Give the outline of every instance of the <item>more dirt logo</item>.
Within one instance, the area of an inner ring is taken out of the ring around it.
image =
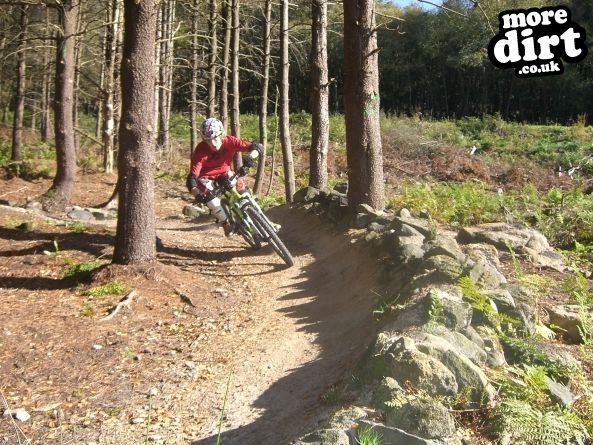
[[[509,10],[499,13],[499,32],[490,42],[488,48],[488,56],[492,63],[500,69],[515,68],[515,74],[519,77],[527,77],[557,75],[564,73],[563,60],[568,63],[575,63],[581,60],[587,55],[586,36],[585,30],[577,24],[571,21],[571,12],[566,6],[535,8],[525,10]]]

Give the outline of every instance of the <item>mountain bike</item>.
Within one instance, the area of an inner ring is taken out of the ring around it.
[[[235,186],[235,179],[246,175],[248,171],[246,167],[240,167],[238,172],[230,177],[222,175],[215,180],[213,194],[220,197],[222,207],[231,225],[231,233],[240,234],[247,243],[255,250],[260,250],[263,241],[269,243],[288,267],[294,266],[294,261],[292,255],[278,236],[279,225],[275,224],[267,217],[250,192],[246,187],[244,192],[239,192]]]

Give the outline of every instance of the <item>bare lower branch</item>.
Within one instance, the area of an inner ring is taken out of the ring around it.
[[[427,0],[417,0],[418,2],[423,3],[429,4],[444,10],[461,16],[467,18],[467,14],[465,14],[447,7],[432,2]]]
[[[473,4],[478,7],[484,16],[490,29],[492,33],[492,35],[495,35],[496,33],[490,22],[489,18],[481,5],[478,1],[473,0]]]

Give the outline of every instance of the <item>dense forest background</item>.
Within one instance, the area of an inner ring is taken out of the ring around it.
[[[381,107],[387,113],[446,118],[499,113],[506,120],[569,123],[587,115],[593,100],[593,64],[590,56],[578,64],[565,64],[566,72],[558,77],[517,79],[511,70],[498,70],[488,60],[486,49],[489,41],[498,28],[498,13],[503,10],[564,4],[570,8],[574,21],[587,30],[590,37],[593,30],[593,0],[545,1],[490,0],[482,2],[446,0],[441,8],[427,10],[418,5],[402,9],[381,0],[377,5]],[[213,6],[218,12],[218,32],[213,36],[210,24],[212,3],[189,0],[168,2],[171,7],[168,26],[159,26],[160,58],[159,88],[171,91],[172,112],[188,115],[192,97],[192,76],[199,86],[196,97],[201,115],[207,115],[207,84],[212,66],[208,59],[215,38],[218,53],[214,62],[214,71],[219,84],[228,74],[223,55],[224,39],[225,2]],[[14,109],[17,86],[17,67],[20,54],[26,54],[25,119],[29,126],[44,126],[41,117],[51,102],[54,57],[55,10],[42,6],[27,6],[27,35],[22,35],[23,22],[21,6],[2,5],[0,16],[0,122],[9,123],[9,114]],[[99,115],[105,83],[106,49],[114,13],[102,2],[86,2],[81,9],[77,41],[76,101],[80,112]],[[258,113],[264,58],[263,41],[266,19],[265,3],[251,0],[241,3],[239,65],[240,113]],[[297,1],[290,6],[290,111],[310,111],[309,94],[310,83],[311,9],[307,2]],[[343,112],[343,33],[342,4],[328,4],[328,64],[330,83],[330,113]],[[271,8],[271,58],[268,112],[273,113],[277,97],[275,91],[280,78],[279,7]],[[122,45],[116,34],[116,45]]]

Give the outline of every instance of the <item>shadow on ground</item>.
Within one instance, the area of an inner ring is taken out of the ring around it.
[[[209,445],[217,443],[228,445],[274,445],[287,444],[305,432],[316,428],[319,412],[329,407],[321,400],[336,383],[351,378],[350,372],[360,359],[373,335],[372,310],[373,303],[372,290],[378,279],[376,260],[372,260],[362,251],[347,244],[343,236],[337,236],[319,224],[315,217],[300,216],[296,220],[292,211],[290,219],[281,220],[282,215],[274,215],[274,219],[283,224],[283,235],[290,249],[296,251],[308,251],[315,259],[300,271],[298,282],[282,299],[290,303],[281,310],[286,316],[297,320],[298,329],[314,336],[321,353],[312,360],[289,372],[285,377],[279,379],[260,395],[250,408],[261,414],[254,422],[222,432],[219,440],[216,434],[195,441],[190,445]]]

